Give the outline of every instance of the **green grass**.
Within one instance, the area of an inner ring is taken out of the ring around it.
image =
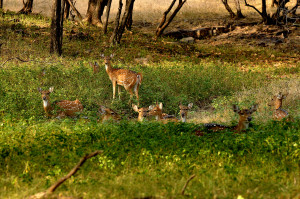
[[[85,154],[97,150],[104,150],[103,154],[87,161],[78,173],[56,190],[58,194],[88,198],[131,198],[153,196],[160,198],[185,198],[179,194],[189,175],[196,174],[186,191],[190,198],[236,198],[240,196],[247,198],[299,198],[299,167],[300,163],[299,114],[299,63],[294,61],[295,51],[288,54],[277,49],[228,44],[216,47],[197,43],[193,45],[175,44],[169,38],[153,39],[153,35],[144,33],[134,28],[132,34],[126,32],[119,47],[108,47],[109,35],[105,36],[96,27],[77,26],[70,22],[65,23],[63,57],[49,56],[49,19],[39,16],[27,16],[10,13],[2,14],[0,34],[2,43],[0,62],[0,198],[23,198],[46,189],[57,180],[68,173]],[[102,53],[116,55],[112,61],[114,67],[126,68],[143,73],[144,79],[140,89],[140,105],[146,106],[163,101],[165,113],[178,114],[178,103],[195,103],[188,120],[199,124],[207,118],[219,122],[236,123],[237,118],[230,108],[233,103],[245,108],[255,103],[260,103],[258,111],[254,115],[254,125],[245,133],[236,135],[231,132],[210,134],[202,137],[196,137],[193,132],[199,126],[193,123],[183,124],[161,124],[154,121],[139,123],[126,119],[138,116],[127,103],[129,96],[124,92],[121,100],[112,101],[112,87],[100,57]],[[46,119],[40,94],[36,88],[48,89],[52,85],[55,91],[51,94],[51,101],[66,99],[71,100],[79,99],[86,109],[80,116],[88,116],[89,120],[81,119]],[[270,110],[266,105],[267,100],[279,90],[290,92],[284,104],[296,120],[293,122],[275,122],[271,120]],[[96,123],[98,104],[106,105],[116,110],[124,119],[119,123]],[[89,62],[98,61],[103,68],[98,74],[93,74]],[[148,57],[148,64],[144,65],[136,62],[135,58]],[[201,110],[202,104],[209,105],[214,108],[214,112]],[[16,59],[8,59],[18,57],[29,62],[23,62]],[[47,75],[42,76],[43,69]]]

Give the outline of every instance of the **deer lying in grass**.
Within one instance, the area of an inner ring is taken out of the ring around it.
[[[283,98],[284,99],[285,99],[287,95],[288,94],[282,94],[280,91],[277,95],[273,96],[273,97],[269,103],[267,104],[270,106],[274,107],[275,109],[273,113],[273,119],[276,120],[280,120],[284,118],[288,117],[288,112],[286,110],[282,109]]]
[[[252,114],[257,110],[258,106],[258,104],[256,104],[249,108],[251,109],[242,109],[241,111],[237,105],[233,105],[233,110],[234,112],[239,114],[239,121],[237,125],[235,126],[227,126],[219,124],[211,123],[206,124],[204,125],[206,129],[206,130],[216,132],[222,131],[227,129],[230,130],[234,131],[235,133],[239,133],[248,129],[250,123],[252,119]],[[202,136],[206,133],[205,132],[197,130],[196,131],[196,135],[201,136]]]
[[[189,110],[192,108],[193,104],[193,103],[188,104],[188,106],[184,106],[181,104],[179,105],[180,111],[180,115],[181,119],[179,121],[176,117],[168,115],[169,114],[162,113],[163,104],[161,103],[156,103],[156,105],[151,105],[149,108],[150,112],[149,113],[150,116],[155,116],[157,121],[161,121],[164,123],[173,122],[177,122],[181,121],[182,122],[186,122],[187,115]]]
[[[43,90],[40,88],[38,88],[38,90],[41,94],[41,95],[43,102],[43,106],[47,117],[51,117],[54,116],[58,118],[69,117],[75,117],[76,115],[76,113],[83,111],[83,106],[79,100],[77,99],[73,101],[65,100],[54,102],[51,105],[50,98],[50,94],[53,92],[54,88],[50,86],[49,90]],[[56,115],[53,115],[52,111],[56,108],[58,108],[57,113]]]
[[[143,120],[148,116],[149,112],[150,106],[148,107],[144,107],[138,108],[138,106],[134,104],[132,104],[132,107],[135,112],[138,112],[138,118],[137,120],[141,122],[141,121],[145,121]]]
[[[113,87],[113,99],[115,99],[115,93],[117,84],[118,86],[118,94],[120,99],[120,94],[121,86],[123,86],[127,92],[128,91],[130,94],[130,98],[129,102],[130,104],[134,94],[132,93],[134,92],[136,96],[138,103],[139,101],[139,95],[138,95],[140,84],[141,86],[142,80],[143,78],[142,73],[138,73],[130,70],[117,68],[113,68],[111,64],[110,60],[113,55],[109,56],[100,55],[105,58],[104,59],[105,68],[110,80],[111,80]]]
[[[99,109],[98,110],[99,116],[100,114],[100,120],[99,118],[98,122],[103,122],[111,120],[117,121],[121,120],[121,117],[113,110],[104,106],[100,105]]]

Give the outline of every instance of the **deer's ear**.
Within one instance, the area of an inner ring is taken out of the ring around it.
[[[114,53],[110,55],[110,58],[112,58],[116,55]]]
[[[101,105],[100,106],[98,110],[98,111],[100,114],[104,114],[106,110],[106,107]]]
[[[54,87],[50,87],[49,90],[50,94],[51,93],[54,91]]]
[[[188,106],[189,110],[190,109],[193,107],[193,103],[189,103]]]
[[[149,108],[150,112],[154,107],[154,105],[150,105]]]
[[[135,112],[138,112],[138,108],[137,105],[133,104],[132,103],[132,107]]]
[[[232,107],[234,112],[238,113],[240,110],[238,106],[237,105],[233,105],[233,107]]]
[[[253,105],[250,109],[250,113],[252,113],[256,111],[258,107],[258,104]]]
[[[161,102],[159,105],[160,110],[161,109],[163,109],[163,104]]]
[[[41,88],[37,88],[40,93],[42,93],[42,89]]]

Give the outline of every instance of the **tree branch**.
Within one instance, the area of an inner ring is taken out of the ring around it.
[[[67,0],[71,7],[75,12],[80,21],[82,21],[83,18],[82,17],[78,10],[77,10],[73,4],[74,3],[70,0]]]
[[[253,8],[255,10],[263,17],[262,11],[261,13],[255,6],[248,4],[246,0],[244,0],[245,2],[245,6],[247,6]]]
[[[195,176],[195,174],[193,174],[193,175],[189,177],[189,178],[186,182],[181,192],[181,195],[184,195],[185,190],[188,184]]]

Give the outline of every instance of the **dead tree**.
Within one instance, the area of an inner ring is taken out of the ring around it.
[[[187,0],[179,0],[179,2],[173,13],[171,15],[169,19],[167,21],[167,16],[173,7],[176,1],[177,0],[173,0],[169,7],[164,13],[160,23],[156,30],[156,37],[159,37],[167,27],[172,21],[183,5],[186,1]]]
[[[111,41],[111,45],[115,45],[120,43],[122,36],[125,30],[125,27],[129,17],[130,13],[130,8],[133,7],[134,1],[136,0],[126,0],[125,10],[122,18],[121,23],[119,22],[122,8],[122,0],[120,0],[119,3],[119,7],[118,12],[116,17],[114,33],[113,34],[110,41]]]
[[[299,0],[297,0],[296,6],[289,10],[286,8],[286,4],[290,1],[288,0],[280,0],[274,1],[274,4],[277,5],[277,11],[271,17],[267,12],[266,0],[262,0],[262,9],[261,11],[259,10],[254,6],[247,3],[247,0],[243,0],[245,1],[245,5],[254,9],[262,18],[263,23],[268,25],[272,24],[276,24],[278,25],[286,23],[284,20],[287,20],[287,16],[289,13],[293,13],[295,7],[296,9],[299,5]]]
[[[24,14],[28,14],[32,13],[33,4],[33,0],[27,0],[25,3],[24,0],[23,1],[23,8],[17,13]]]
[[[108,0],[89,0],[88,5],[88,7],[86,15],[87,16],[84,20],[91,24],[95,25],[99,27],[102,27],[103,23],[102,25],[101,17],[103,14],[104,9],[108,2]]]
[[[106,11],[105,17],[105,21],[103,27],[104,25],[103,30],[104,34],[108,33],[107,32],[107,28],[110,11],[111,5],[112,0],[108,0]]]
[[[100,154],[104,152],[102,151],[95,151],[95,152],[85,155],[71,171],[64,177],[59,180],[49,188],[46,191],[38,193],[32,196],[28,197],[28,199],[37,199],[46,198],[50,198],[51,194],[64,182],[76,173],[80,168],[88,159]]]
[[[236,18],[238,19],[245,18],[245,17],[242,13],[240,5],[240,0],[235,0],[235,3],[237,11]]]
[[[51,28],[50,37],[50,52],[51,54],[55,53],[59,55],[63,54],[62,53],[62,49],[63,31],[63,20],[65,0],[55,0],[54,3],[52,14]]]
[[[236,16],[237,15],[233,12],[228,3],[227,0],[221,0],[224,5],[226,9],[229,13],[231,18],[235,18]]]

